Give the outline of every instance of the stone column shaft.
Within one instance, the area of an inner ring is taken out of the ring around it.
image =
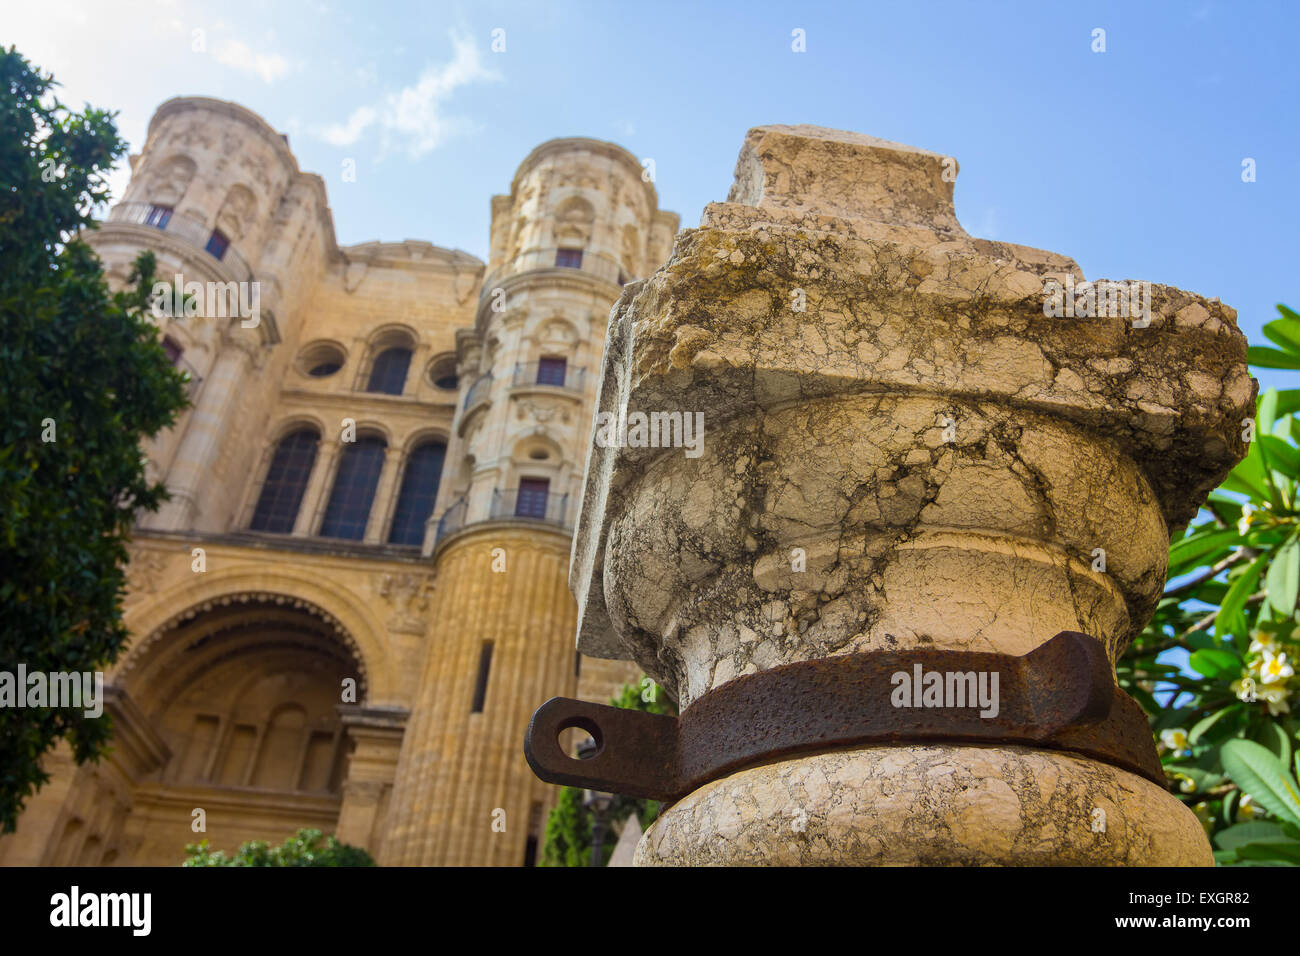
[[[167,476],[167,483],[171,497],[147,523],[149,527],[165,530],[179,530],[192,527],[197,514],[199,497],[203,484],[211,474],[234,417],[232,412],[245,377],[252,363],[256,346],[243,338],[229,339],[214,363],[197,406],[189,414],[187,427]]]

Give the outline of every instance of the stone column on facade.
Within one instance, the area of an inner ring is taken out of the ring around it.
[[[955,160],[870,137],[810,127],[764,127],[747,135],[728,202],[708,206],[700,228],[682,233],[666,267],[626,289],[610,317],[600,411],[704,413],[702,449],[631,447],[617,440],[592,447],[571,576],[580,607],[579,648],[589,655],[635,659],[686,707],[738,677],[798,662],[862,652],[937,649],[1023,655],[1066,630],[1098,640],[1111,665],[1149,618],[1164,584],[1170,529],[1182,526],[1243,453],[1242,422],[1252,417],[1254,389],[1234,311],[1215,300],[1160,285],[1131,286],[1144,311],[1060,316],[1046,293],[1066,285],[1084,297],[1083,275],[1066,256],[967,236],[952,210]],[[639,864],[1211,864],[1211,852],[1198,820],[1171,793],[1145,776],[1063,749],[934,741],[848,747],[775,759],[711,780],[665,810],[638,846]]]
[[[385,448],[384,462],[364,534],[364,542],[372,544],[380,543],[395,503],[393,499],[397,487],[398,473],[401,469],[402,459],[402,448],[391,445]]]
[[[335,835],[343,842],[365,848],[375,857],[379,856],[389,798],[392,788],[405,725],[409,713],[398,709],[365,708],[355,705],[340,705],[339,709],[347,739],[354,745],[348,760],[347,775],[342,786],[343,799]]]
[[[322,436],[315,461],[301,502],[292,533],[295,536],[310,536],[314,534],[320,523],[328,490],[332,485],[336,460],[338,456],[340,443],[326,436]]]
[[[145,519],[146,527],[163,530],[182,530],[193,527],[203,484],[213,470],[234,417],[233,412],[245,383],[246,375],[257,359],[262,340],[256,330],[241,328],[237,322],[227,330],[196,407],[188,415],[187,426],[167,476],[167,485],[171,495],[156,514]]]

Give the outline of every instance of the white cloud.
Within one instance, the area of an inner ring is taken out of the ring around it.
[[[259,76],[268,84],[289,73],[289,62],[279,54],[270,54],[256,53],[245,43],[239,40],[228,40],[215,53],[216,60],[222,64],[244,72]]]
[[[478,46],[472,38],[452,33],[453,56],[447,64],[426,66],[415,83],[385,96],[382,103],[373,106],[363,106],[353,111],[344,123],[325,126],[318,134],[324,141],[337,146],[353,144],[371,126],[377,122],[381,133],[380,152],[386,152],[394,148],[404,148],[412,160],[432,151],[448,139],[471,129],[473,125],[464,118],[446,115],[446,105],[456,90],[476,82],[501,80],[500,74],[484,66]]]
[[[355,110],[348,118],[344,124],[333,124],[324,128],[321,132],[321,138],[331,145],[338,146],[346,146],[355,143],[366,129],[371,126],[378,116],[376,110],[366,105]]]

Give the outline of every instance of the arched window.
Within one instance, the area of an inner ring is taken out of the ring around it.
[[[427,442],[416,447],[408,457],[389,536],[389,543],[403,545],[420,545],[423,541],[425,525],[430,515],[436,498],[446,451],[446,446],[439,442]]]
[[[398,347],[385,350],[375,358],[366,391],[396,395],[402,394],[412,354],[411,349]]]
[[[320,530],[320,536],[355,540],[363,539],[369,514],[384,461],[386,444],[381,437],[368,436],[346,444],[340,458],[334,483]]]
[[[315,429],[301,429],[283,438],[275,450],[251,524],[252,530],[279,533],[290,533],[293,529],[301,502],[317,453],[319,434]]]

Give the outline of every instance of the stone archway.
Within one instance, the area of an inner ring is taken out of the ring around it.
[[[344,701],[364,702],[368,675],[355,641],[334,617],[309,601],[268,592],[243,592],[197,603],[167,621],[137,645],[117,676],[115,687],[140,715],[143,734],[157,734],[165,756],[131,788],[132,813],[124,838],[133,864],[165,864],[183,859],[185,844],[207,838],[214,847],[230,850],[253,838],[278,843],[304,825],[333,833],[339,821],[351,742],[339,706]]]
[[[148,630],[136,622],[140,637],[110,675],[104,691],[115,734],[108,759],[78,768],[64,748],[50,756],[51,783],[38,794],[20,822],[18,834],[0,846],[0,863],[77,865],[176,865],[185,857],[184,845],[207,839],[214,848],[231,850],[252,838],[278,844],[302,826],[342,835],[347,820],[349,842],[369,846],[379,827],[404,724],[404,710],[367,708],[375,668],[386,670],[373,633],[354,634],[343,620],[362,620],[344,596],[333,595],[329,610],[302,596],[266,590],[220,589],[211,579],[179,600],[156,601],[147,612]],[[351,773],[354,752],[362,749],[360,781]]]

